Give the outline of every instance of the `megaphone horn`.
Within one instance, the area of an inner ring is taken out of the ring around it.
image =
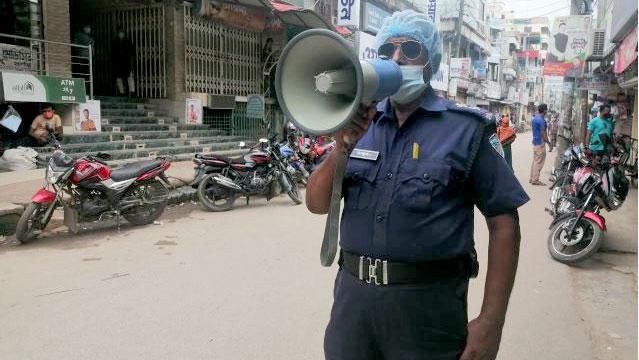
[[[277,65],[275,85],[279,104],[284,114],[290,118],[298,128],[312,135],[325,135],[334,133],[348,124],[357,111],[360,104],[382,99],[395,93],[402,84],[402,76],[400,68],[393,60],[359,60],[351,45],[336,33],[323,29],[313,29],[302,32],[291,40],[283,50]]]

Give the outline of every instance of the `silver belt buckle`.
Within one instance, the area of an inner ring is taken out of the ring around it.
[[[369,257],[359,256],[359,266],[358,273],[360,281],[365,281],[370,284],[373,283],[378,286],[383,284],[384,285],[388,285],[388,265],[386,260],[374,259]],[[364,263],[365,259],[369,263],[367,264],[368,270],[368,275],[365,279],[364,274]],[[380,281],[377,272],[378,267],[381,263],[382,267],[382,271],[381,282]]]

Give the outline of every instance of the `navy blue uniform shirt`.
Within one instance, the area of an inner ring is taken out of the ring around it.
[[[473,233],[474,204],[488,217],[511,212],[528,201],[528,197],[504,159],[492,145],[496,139],[494,122],[490,114],[482,116],[478,109],[468,108],[438,97],[430,88],[424,96],[421,104],[400,128],[388,99],[378,104],[378,114],[355,148],[380,152],[376,160],[365,160],[349,157],[344,182],[344,210],[342,215],[340,244],[343,249],[357,254],[398,261],[414,262],[454,258],[470,252],[474,246]],[[484,134],[467,180],[463,181],[474,137],[481,127],[485,128]]]

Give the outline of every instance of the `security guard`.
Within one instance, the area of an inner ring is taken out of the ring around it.
[[[336,149],[311,176],[306,193],[307,206],[311,212],[322,214],[328,212],[332,184],[338,152],[343,149],[351,150],[343,185],[345,202],[341,225],[340,269],[336,278],[331,318],[325,333],[325,357],[331,360],[358,359],[494,359],[497,353],[509,298],[516,272],[520,240],[517,209],[529,199],[504,159],[492,115],[442,99],[428,85],[431,75],[437,72],[441,58],[441,40],[437,30],[424,14],[408,10],[394,14],[386,20],[377,36],[380,56],[391,59],[400,65],[404,77],[402,86],[398,93],[371,108],[362,108],[351,127],[336,134]],[[468,280],[477,270],[474,249],[473,224],[474,204],[486,216],[490,237],[488,267],[483,305],[479,317],[467,323],[467,298]]]

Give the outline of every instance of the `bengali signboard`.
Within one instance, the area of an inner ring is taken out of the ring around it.
[[[359,26],[359,22],[360,18],[359,14],[360,12],[360,0],[338,0],[337,19],[337,25],[342,26]]]
[[[611,78],[610,74],[591,74],[586,77],[577,79],[576,85],[578,90],[601,90],[606,89],[610,84]]]
[[[0,69],[4,70],[23,71],[36,71],[36,62],[33,57],[33,53],[30,48],[26,47],[12,45],[8,44],[0,43]]]
[[[451,58],[450,67],[450,76],[452,77],[468,79],[470,77],[471,65],[471,58]]]
[[[367,1],[364,5],[364,13],[363,22],[362,26],[363,30],[371,33],[376,34],[382,26],[383,22],[386,18],[391,16],[391,13],[379,7],[374,5]]]
[[[377,49],[375,46],[375,37],[367,33],[361,31],[358,33],[359,37],[359,47],[358,45],[359,53],[359,59],[364,60],[372,60],[378,58]]]
[[[3,72],[1,74],[3,95],[2,93],[2,100],[6,101],[25,102],[77,103],[82,103],[86,102],[86,96],[85,83],[83,79],[71,78],[62,78],[39,75],[34,75],[25,73]]]
[[[587,59],[589,31],[591,30],[592,16],[567,16],[565,17],[557,17],[554,19],[552,36],[550,38],[547,57],[545,61],[543,74],[546,75],[570,77],[578,77],[582,76],[586,59]]]
[[[426,3],[426,13],[430,20],[433,24],[437,24],[438,22],[438,17],[437,19],[438,14],[437,9],[437,0],[427,0]]]
[[[448,92],[449,72],[449,68],[448,64],[441,63],[437,73],[434,74],[430,82],[432,88],[441,91]]]
[[[194,9],[194,13],[201,16],[207,17],[217,22],[233,27],[243,29],[248,29],[256,31],[263,31],[266,27],[266,15],[262,8],[252,7],[236,4],[213,0],[198,0]]]

